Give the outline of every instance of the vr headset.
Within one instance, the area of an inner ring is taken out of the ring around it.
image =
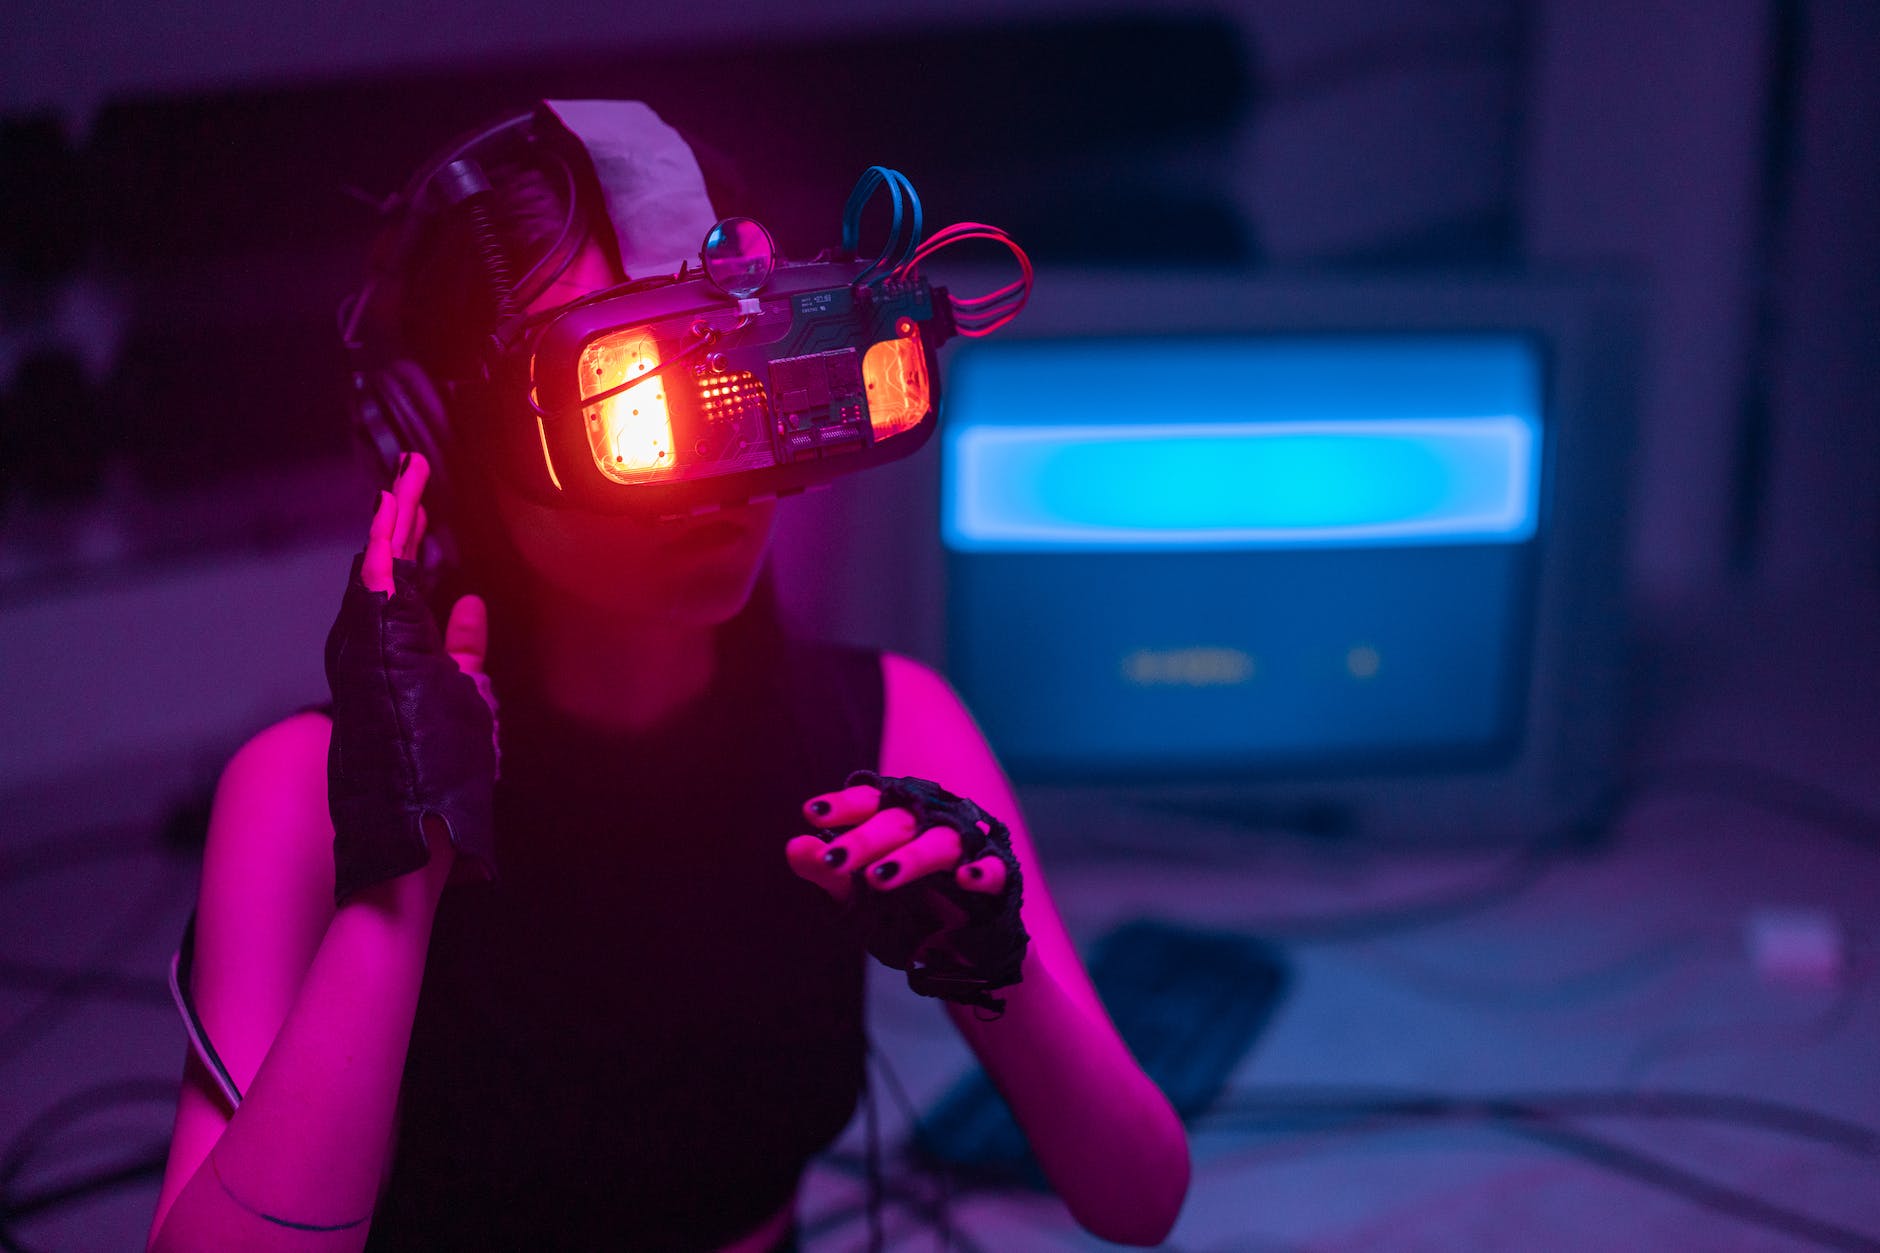
[[[1016,315],[1029,296],[1033,271],[1023,251],[998,228],[962,222],[922,239],[922,207],[910,182],[895,170],[871,166],[844,206],[841,245],[804,262],[781,258],[767,229],[749,218],[717,219],[689,145],[642,103],[610,101],[550,102],[470,137],[426,164],[393,204],[404,217],[368,283],[342,307],[342,336],[355,361],[355,416],[388,467],[407,448],[426,452],[434,464],[467,451],[527,498],[549,506],[668,519],[788,494],[909,455],[924,444],[936,424],[941,392],[937,351],[952,335],[989,335]],[[473,237],[492,318],[479,359],[458,378],[432,379],[371,328],[374,304],[425,231],[452,218]],[[504,246],[485,163],[518,158],[563,174],[570,208],[558,240],[521,270]],[[576,187],[586,179],[601,190],[625,280],[548,309],[528,310],[587,242]],[[961,300],[919,275],[919,264],[941,248],[971,238],[1008,246],[1021,266],[1020,279],[983,297]],[[885,188],[893,215],[887,245],[871,259],[858,256],[862,211]]]

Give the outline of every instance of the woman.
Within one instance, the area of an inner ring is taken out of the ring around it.
[[[1171,1229],[1189,1180],[1181,1124],[1118,1039],[1066,937],[1008,784],[969,714],[942,677],[909,658],[791,640],[780,630],[762,569],[775,501],[674,525],[546,508],[510,490],[466,449],[450,465],[450,530],[480,591],[449,604],[440,642],[455,667],[501,695],[500,777],[481,780],[500,878],[480,882],[489,852],[439,813],[425,813],[418,862],[404,873],[362,873],[339,810],[347,771],[329,751],[349,698],[336,680],[337,709],[302,712],[256,735],[227,765],[213,808],[188,981],[208,1048],[191,1054],[150,1242],[151,1249],[592,1248],[767,1250],[794,1248],[794,1192],[803,1168],[852,1115],[863,1075],[862,973],[894,903],[918,898],[997,925],[1000,901],[1030,941],[999,1016],[951,1003],[949,1016],[1009,1100],[1047,1175],[1083,1227],[1113,1242],[1155,1244]],[[624,238],[611,240],[589,179],[558,203],[556,182],[524,164],[490,171],[511,256],[538,258],[528,309],[550,309],[621,281]],[[378,501],[347,605],[405,593],[429,522],[423,502],[434,466],[413,453]],[[472,247],[442,237],[401,274],[400,313],[427,369],[448,369],[454,305],[478,262]],[[900,779],[929,780],[1009,825],[1009,847],[993,848],[959,824],[922,823]],[[460,746],[490,732],[459,705],[447,718]],[[543,264],[576,218],[585,224],[557,271]]]

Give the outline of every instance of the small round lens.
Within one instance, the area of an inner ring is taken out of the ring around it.
[[[700,256],[705,273],[712,283],[728,295],[738,298],[748,298],[760,291],[769,281],[774,269],[776,254],[774,242],[767,229],[751,218],[725,218],[714,225],[702,245]]]

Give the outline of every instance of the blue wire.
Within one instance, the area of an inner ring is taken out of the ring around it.
[[[858,180],[844,207],[842,247],[852,255],[859,245],[860,212],[874,188],[882,179],[881,167],[869,167]]]
[[[887,240],[881,253],[854,281],[858,286],[867,283],[887,262],[899,239],[903,221],[904,205],[901,187],[886,167],[874,166],[869,169],[850,201],[854,207],[853,238],[845,227],[845,243],[852,252],[859,244],[860,220],[861,212],[877,187],[886,184],[891,197],[892,219]]]
[[[858,249],[862,211],[878,187],[886,185],[890,193],[892,213],[888,239],[881,253],[854,281],[858,285],[878,280],[877,271],[883,276],[906,262],[921,239],[923,215],[919,198],[910,181],[897,171],[882,166],[871,166],[858,181],[845,206],[843,224],[843,248],[852,255]],[[911,202],[911,233],[903,240],[904,192],[907,201]]]
[[[852,191],[844,210],[843,246],[852,256],[859,248],[861,215],[876,189],[884,183],[888,184],[892,200],[893,220],[890,230],[889,243],[890,248],[900,227],[902,204],[898,186],[887,179],[885,167],[871,166],[863,174]],[[876,264],[887,255],[885,248],[882,257],[878,258]]]
[[[921,201],[910,180],[898,171],[890,170],[888,172],[905,190],[912,207],[912,225],[904,246],[890,269],[898,269],[910,259],[923,237],[923,219]]]

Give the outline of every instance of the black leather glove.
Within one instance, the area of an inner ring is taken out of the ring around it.
[[[1021,918],[1022,872],[1011,846],[1009,828],[971,801],[916,777],[884,777],[868,770],[850,774],[845,786],[867,785],[881,790],[880,809],[905,808],[915,816],[917,831],[940,825],[958,831],[962,841],[962,865],[993,853],[1006,865],[1003,891],[995,894],[968,892],[950,875],[930,875],[888,891],[858,891],[853,897],[863,918],[869,951],[886,966],[907,972],[909,987],[918,994],[1001,1013],[1005,1002],[990,995],[991,990],[1019,983],[1029,939]]]
[[[430,610],[418,592],[414,562],[393,561],[394,593],[368,591],[361,580],[362,554],[354,562],[340,611],[326,642],[325,669],[333,701],[333,728],[328,761],[329,805],[335,830],[335,897],[340,904],[361,888],[422,868],[431,856],[421,827],[427,813],[441,818],[458,853],[494,878],[493,786],[496,770],[492,712],[473,681],[447,652]]]

